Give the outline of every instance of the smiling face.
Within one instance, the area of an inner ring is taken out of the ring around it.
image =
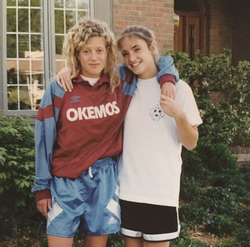
[[[138,37],[132,36],[134,37],[125,37],[121,40],[120,45],[120,50],[122,54],[124,61],[124,62],[129,69],[140,78],[143,79],[148,79],[153,77],[157,75],[157,68],[155,64],[155,60],[154,57],[156,50],[156,46],[155,42],[152,42],[150,47],[148,47],[147,43],[142,39]]]
[[[86,77],[93,78],[98,78],[100,77],[103,70],[106,65],[108,53],[104,39],[101,37],[93,37],[88,40],[88,41],[80,51],[79,50],[78,59],[81,64],[81,74]]]

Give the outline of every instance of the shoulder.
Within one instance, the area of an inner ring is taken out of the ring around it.
[[[124,63],[120,63],[119,65],[118,63],[118,67],[119,77],[123,80],[125,80],[126,74],[127,72],[127,68]]]
[[[194,98],[194,95],[192,89],[185,81],[181,80],[179,80],[176,84],[176,97],[178,100],[183,102],[192,98]]]
[[[119,64],[118,67],[119,77],[124,81],[128,83],[130,83],[134,76],[133,72],[127,68],[127,66],[123,63]]]
[[[59,89],[63,90],[63,88],[61,88],[58,84],[56,80],[56,78],[52,78],[49,83],[48,88],[51,88],[51,90],[61,90]]]
[[[53,78],[48,85],[46,89],[46,91],[50,92],[50,93],[55,95],[61,98],[63,97],[65,93],[64,89],[60,86],[58,84],[55,78]]]
[[[179,79],[177,83],[176,84],[176,90],[179,91],[188,91],[192,92],[192,90],[190,86],[184,81],[180,79]]]
[[[168,55],[164,56],[159,56],[158,59],[159,63],[165,63],[163,62],[168,63],[173,63],[173,59],[172,56]]]

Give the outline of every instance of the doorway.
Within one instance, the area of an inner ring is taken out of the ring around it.
[[[200,50],[205,56],[207,52],[206,49],[206,13],[204,4],[199,0],[174,0],[174,6],[175,14],[179,16],[179,26],[175,29],[174,38],[174,50],[179,50],[179,51],[187,53],[191,59],[195,59],[197,50]]]

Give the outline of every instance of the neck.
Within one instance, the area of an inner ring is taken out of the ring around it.
[[[154,77],[157,76],[158,72],[158,70],[156,66],[154,66],[154,67],[150,69],[150,70],[145,73],[141,75],[138,75],[138,78],[142,79],[146,80],[144,79],[149,79]]]

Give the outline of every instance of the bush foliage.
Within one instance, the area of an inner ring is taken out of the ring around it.
[[[39,215],[37,215],[36,208],[34,201],[34,197],[30,190],[33,185],[34,173],[34,157],[35,153],[34,146],[34,133],[33,129],[29,124],[29,118],[24,118],[19,116],[9,117],[4,116],[4,112],[0,112],[0,190],[0,222],[1,220],[0,229],[0,239],[9,237],[16,234],[21,234],[23,227],[27,227],[33,224],[39,225]],[[38,221],[38,224],[32,221]]]
[[[230,50],[225,49],[224,52],[218,55],[204,56],[200,53],[196,54],[199,56],[194,60],[190,60],[187,54],[183,53],[177,51],[171,54],[174,58],[175,64],[178,69],[180,74],[180,78],[187,82],[194,91],[203,122],[199,129],[201,143],[205,137],[211,143],[218,143],[227,145],[227,146],[232,144],[236,141],[240,141],[240,145],[250,145],[250,111],[249,106],[250,100],[249,96],[250,86],[250,61],[240,61],[236,67],[232,65],[231,59],[232,55]],[[213,96],[217,96],[220,100],[213,101]]]
[[[237,157],[233,156],[229,147],[238,145],[245,146],[249,146],[250,142],[250,116],[249,94],[250,86],[250,63],[247,61],[240,61],[236,67],[232,65],[231,58],[231,51],[226,49],[223,53],[216,56],[205,57],[200,52],[195,60],[190,60],[186,54],[178,52],[172,54],[180,73],[180,77],[190,85],[194,92],[201,115],[204,123],[199,127],[199,140],[197,148],[191,152],[183,150],[183,159],[184,181],[181,187],[181,198],[183,201],[180,210],[180,216],[184,231],[188,231],[185,226],[189,225],[189,229],[195,228],[221,238],[228,237],[232,240],[217,246],[239,246],[243,247],[250,246],[249,235],[249,218],[248,214],[250,209],[250,163],[246,163],[239,167],[237,163]],[[179,245],[181,240],[178,241]]]
[[[209,246],[209,243],[198,242],[193,240],[190,233],[195,229],[209,234],[213,234],[221,239],[220,243],[213,245],[215,247],[243,247],[250,246],[250,163],[243,164],[239,167],[237,163],[237,158],[230,153],[230,146],[240,145],[250,146],[250,116],[249,102],[250,80],[250,63],[246,61],[239,62],[237,66],[232,66],[230,50],[226,50],[221,54],[208,57],[198,53],[196,60],[190,60],[185,53],[175,52],[171,54],[180,73],[180,78],[187,82],[193,90],[204,123],[199,128],[199,140],[197,148],[192,151],[183,150],[183,181],[181,187],[181,196],[180,216],[182,228],[180,238],[171,242],[171,247],[202,246]],[[47,246],[45,236],[45,221],[36,210],[33,196],[30,191],[33,185],[34,169],[34,138],[33,128],[28,124],[29,119],[18,117],[8,118],[1,112],[0,117],[0,216],[1,224],[0,228],[2,241],[12,238],[21,237],[22,243],[13,246]],[[119,233],[110,237],[107,246],[114,247],[124,246],[122,238]],[[82,235],[76,235],[74,246],[82,246]],[[26,236],[26,243],[23,236]],[[9,246],[4,244],[0,246]]]

